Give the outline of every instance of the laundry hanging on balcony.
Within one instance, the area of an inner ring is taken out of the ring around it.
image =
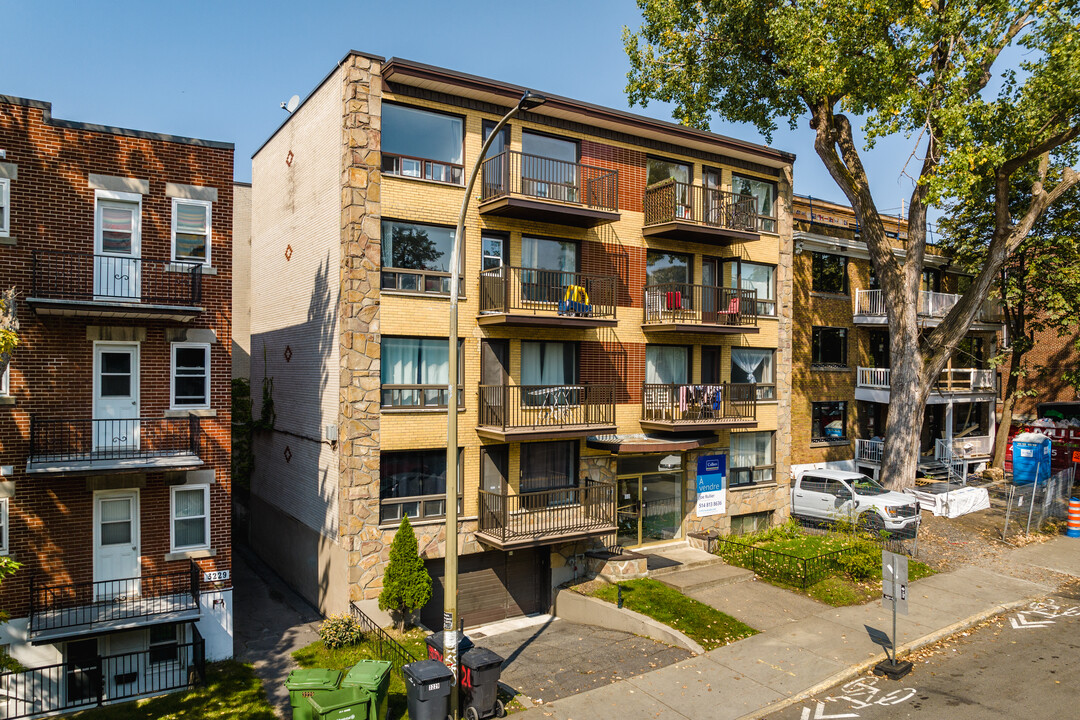
[[[722,403],[722,385],[681,385],[679,389],[679,404],[681,413],[686,413],[688,409],[707,410],[720,410]]]

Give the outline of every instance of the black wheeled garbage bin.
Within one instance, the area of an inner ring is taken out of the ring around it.
[[[449,700],[453,685],[453,674],[441,663],[434,660],[424,660],[404,665],[402,669],[406,687],[408,711],[410,720],[445,720],[449,713]]]
[[[440,631],[426,637],[426,641],[429,659],[436,660],[443,663],[445,651],[444,631]],[[463,633],[458,633],[458,657],[459,665],[463,653],[473,648],[475,643]]]
[[[492,717],[502,717],[506,714],[502,703],[497,697],[501,668],[504,659],[492,651],[485,648],[473,648],[464,653],[461,658],[462,675],[461,694],[463,714],[466,720],[479,720]]]

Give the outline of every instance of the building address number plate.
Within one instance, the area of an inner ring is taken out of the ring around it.
[[[204,582],[213,582],[230,580],[230,571],[228,570],[219,571],[205,572],[203,575]]]

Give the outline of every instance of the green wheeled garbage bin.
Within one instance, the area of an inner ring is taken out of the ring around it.
[[[338,689],[341,678],[341,673],[335,670],[325,669],[298,669],[291,671],[284,684],[289,693],[293,716],[294,720],[312,720],[311,706],[307,699],[313,696]]]
[[[425,640],[428,650],[428,658],[439,662],[443,662],[445,653],[444,648],[444,631],[440,631],[427,636]],[[457,645],[459,666],[462,654],[474,647],[474,642],[463,633],[458,633],[458,641]]]
[[[369,716],[371,701],[369,693],[360,687],[349,687],[343,689],[325,692],[319,692],[305,700],[309,704],[312,720],[361,720]]]
[[[410,720],[445,720],[449,713],[449,704],[450,694],[453,689],[453,674],[441,663],[434,660],[422,660],[402,666],[407,694],[408,711]]]
[[[502,657],[490,650],[478,647],[469,650],[461,656],[462,680],[460,689],[462,711],[466,720],[480,720],[485,718],[505,716],[505,709],[502,702],[497,698],[499,681],[501,674]]]
[[[362,717],[358,716],[355,720],[386,720],[388,713],[388,694],[392,665],[391,661],[371,660],[361,660],[349,670],[339,684],[342,689],[351,688],[358,688],[362,691],[368,693],[370,700],[368,714]]]

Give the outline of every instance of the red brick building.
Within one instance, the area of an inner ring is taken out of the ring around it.
[[[13,676],[0,712],[12,717],[132,697],[183,686],[203,655],[215,660],[232,654],[230,503],[230,370],[232,190],[233,145],[54,119],[46,102],[0,96],[0,287],[17,289],[21,340],[0,390],[0,549],[23,566],[0,586],[0,605],[13,620],[0,628],[0,641],[29,671]]]

